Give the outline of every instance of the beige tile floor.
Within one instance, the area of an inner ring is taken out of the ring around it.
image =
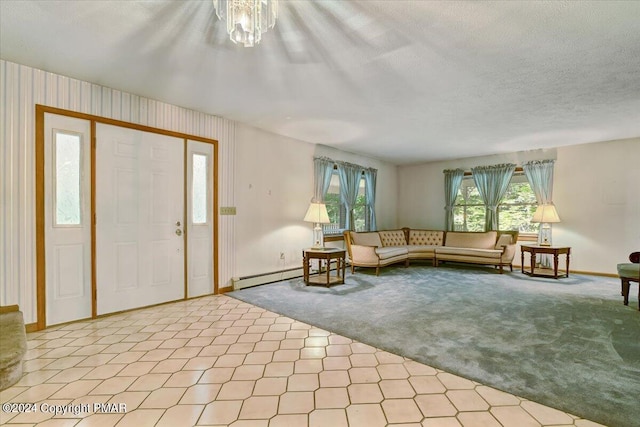
[[[245,427],[307,426],[330,427],[420,426],[437,427],[514,426],[598,426],[591,422],[337,335],[225,296],[212,296],[133,311],[108,317],[54,327],[28,335],[29,349],[24,366],[25,375],[18,384],[0,393],[3,408],[0,420],[3,425],[73,426],[182,426],[203,425]]]

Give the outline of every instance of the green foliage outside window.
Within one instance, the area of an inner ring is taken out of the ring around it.
[[[328,193],[325,197],[325,203],[330,221],[333,224],[340,224],[340,208],[341,206],[340,201],[340,195],[336,194]]]
[[[537,205],[535,195],[525,176],[519,175],[514,175],[506,193],[498,208],[498,230],[518,230],[522,233],[538,233],[539,224],[530,222]],[[454,231],[484,231],[485,217],[485,206],[472,179],[464,179],[459,191],[454,208]]]
[[[364,194],[359,194],[357,198],[356,204],[354,208],[354,213],[355,231],[366,231],[366,210],[367,212],[366,203],[366,198]]]
[[[485,207],[477,189],[474,185],[469,184],[469,180],[465,180],[458,191],[456,202],[454,209],[454,231],[484,231],[485,211]]]
[[[537,204],[534,192],[528,182],[511,182],[498,210],[499,216],[499,230],[518,230],[522,233],[537,233],[540,225],[536,223],[531,223],[531,219],[536,209]]]
[[[336,173],[332,178],[331,185],[328,192],[325,196],[325,203],[331,224],[338,224],[340,229],[345,228],[346,216],[346,211],[341,202],[339,191],[339,181]],[[355,231],[366,231],[367,223],[366,225],[367,212],[364,177],[361,182],[356,204],[353,210],[354,214]]]

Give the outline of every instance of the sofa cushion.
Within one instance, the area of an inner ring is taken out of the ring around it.
[[[409,245],[443,245],[444,239],[444,231],[428,230],[417,230],[411,229],[409,232]]]
[[[432,254],[435,253],[436,248],[442,246],[432,245],[407,245],[406,247],[409,253],[409,254],[418,253],[428,253]]]
[[[369,246],[381,247],[382,243],[378,232],[350,232],[352,243],[356,245]]]
[[[405,247],[382,247],[375,250],[380,259],[383,260],[400,256],[405,256],[409,253]]]
[[[640,264],[636,263],[621,263],[617,265],[617,270],[620,277],[638,280],[640,279]]]
[[[496,249],[485,249],[471,248],[449,247],[437,247],[435,251],[439,259],[441,255],[450,255],[470,257],[491,258],[495,258],[499,259],[503,251]]]
[[[407,244],[404,231],[402,230],[389,230],[385,231],[378,231],[380,238],[383,247],[394,246],[403,246]]]
[[[4,390],[18,382],[21,379],[23,371],[23,360],[27,350],[27,345],[23,313],[20,311],[13,311],[13,306],[5,308],[12,310],[4,310],[0,311],[0,345],[0,391]]]
[[[447,232],[445,239],[445,246],[449,247],[464,248],[491,249],[495,248],[497,237],[497,231],[490,231],[488,232]]]

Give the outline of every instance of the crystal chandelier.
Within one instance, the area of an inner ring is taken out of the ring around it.
[[[233,42],[242,44],[246,47],[252,47],[260,42],[262,34],[275,25],[277,13],[278,0],[213,0],[217,16],[227,24],[227,30]]]

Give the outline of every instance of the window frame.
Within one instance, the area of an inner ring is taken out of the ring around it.
[[[329,235],[341,234],[346,228],[346,219],[347,211],[345,205],[341,202],[339,175],[335,167],[332,173],[332,182],[335,178],[338,184],[333,186],[338,188],[338,192],[329,192],[331,189],[331,184],[324,201],[329,211],[331,206],[335,206],[338,213],[338,223],[333,222],[329,224],[323,224],[323,230],[324,234]],[[370,222],[369,207],[367,198],[366,183],[363,172],[361,175],[359,191],[359,199],[362,195],[362,202],[356,204],[353,210],[362,209],[364,218],[357,217],[360,221],[364,220],[364,228],[356,231],[370,231]],[[331,220],[331,212],[329,214]],[[332,197],[328,198],[329,194]],[[354,221],[357,219],[354,216]],[[338,199],[336,200],[329,200],[331,199]]]
[[[458,192],[458,195],[454,204],[454,213],[457,208],[462,208],[463,224],[467,224],[467,212],[469,208],[483,208],[486,215],[486,206],[483,202],[477,203],[460,203],[460,200],[464,200],[461,196],[462,188],[465,182],[472,182],[468,187],[476,188],[472,173],[466,172]],[[537,206],[537,201],[533,201],[530,203],[513,203],[509,202],[505,203],[503,199],[497,208],[498,231],[509,231],[501,228],[500,223],[500,209],[506,206],[513,207],[521,207],[530,206],[534,211]],[[521,168],[517,168],[509,183],[509,187],[513,184],[520,184],[525,183],[530,185],[524,173]],[[518,240],[527,241],[537,241],[538,235],[538,231],[532,232],[525,232],[519,231],[519,236]],[[454,225],[455,231],[469,231],[466,225],[463,230]]]

